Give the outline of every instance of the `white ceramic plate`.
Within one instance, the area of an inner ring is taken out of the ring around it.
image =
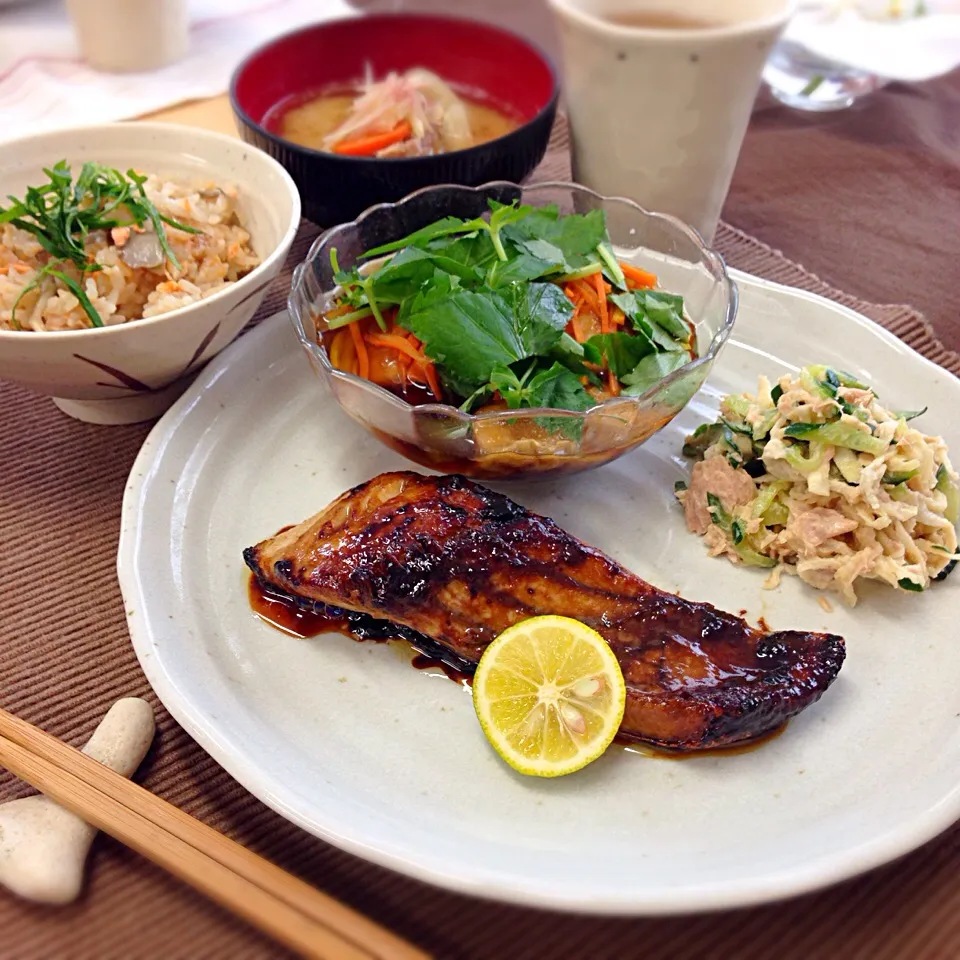
[[[740,276],[741,308],[737,325],[704,390],[677,420],[645,446],[601,470],[551,483],[499,487],[662,588],[767,620],[772,628],[830,630],[848,638],[848,660],[834,686],[778,738],[742,755],[656,760],[617,747],[579,774],[547,782],[516,775],[488,748],[464,687],[410,667],[406,649],[332,636],[295,640],[255,620],[247,604],[241,549],[320,509],[346,489],[385,470],[410,466],[354,425],[320,390],[284,316],[271,319],[218,356],[151,433],[133,469],[124,502],[119,571],[134,646],[151,684],[175,718],[247,789],[302,828],[362,857],[441,886],[510,901],[600,913],[655,914],[752,904],[817,888],[888,861],[933,837],[960,816],[960,647],[955,628],[960,574],[921,596],[869,588],[856,610],[823,611],[813,591],[791,577],[775,592],[761,590],[764,574],[707,557],[700,540],[687,533],[671,490],[689,467],[678,454],[684,433],[714,415],[719,394],[754,387],[757,373],[779,376],[791,364],[827,362],[866,378],[891,408],[931,408],[918,426],[943,435],[960,452],[960,382],[863,317],[817,297]]]

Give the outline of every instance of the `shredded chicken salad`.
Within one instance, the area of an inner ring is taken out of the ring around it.
[[[944,439],[926,435],[909,423],[925,411],[891,411],[882,405],[873,389],[849,375],[823,366],[810,366],[773,384],[761,376],[756,394],[729,395],[722,400],[718,422],[701,426],[686,441],[683,454],[696,458],[688,486],[678,482],[676,494],[684,508],[688,529],[703,536],[711,556],[726,556],[734,562],[772,569],[767,586],[777,586],[781,572],[793,573],[812,586],[837,593],[851,606],[857,602],[856,583],[863,579],[880,580],[897,589],[921,592],[951,572],[958,558],[957,522],[960,511],[960,479],[951,464]]]

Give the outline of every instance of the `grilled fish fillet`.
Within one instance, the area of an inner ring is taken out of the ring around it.
[[[418,634],[454,653],[470,669],[497,634],[523,619],[542,614],[566,615],[590,625],[607,640],[617,657],[627,685],[627,703],[620,731],[624,738],[681,750],[702,750],[747,740],[769,733],[818,699],[837,676],[845,657],[844,641],[839,636],[789,631],[766,633],[705,603],[696,603],[658,590],[600,552],[575,539],[550,520],[460,476],[424,476],[411,472],[385,473],[345,493],[319,514],[244,551],[244,558],[266,589],[305,605],[330,605],[396,624],[416,644]]]

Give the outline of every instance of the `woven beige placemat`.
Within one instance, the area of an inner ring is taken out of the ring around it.
[[[126,695],[144,695],[155,707],[160,732],[137,778],[152,791],[412,940],[444,960],[598,960],[640,957],[650,960],[732,960],[838,958],[936,960],[960,957],[960,826],[899,862],[815,895],[755,909],[683,918],[640,920],[571,917],[489,903],[435,889],[368,864],[308,836],[256,801],[186,736],[150,691],[130,647],[115,571],[121,497],[126,475],[150,426],[98,427],[69,420],[50,403],[0,382],[0,705],[78,745],[114,700]],[[110,960],[130,957],[139,960],[247,960],[287,956],[282,950],[107,837],[98,839],[86,890],[81,902],[62,909],[27,905],[0,892],[0,960]],[[925,355],[960,374],[960,357],[940,344],[922,318],[906,307],[868,304],[831,289],[774,250],[723,224],[716,243],[733,267],[829,296],[872,317]],[[317,229],[306,225],[281,276],[260,310],[262,318],[282,309],[290,267],[301,259]],[[566,140],[560,131],[538,175],[544,178],[567,178]],[[6,773],[0,773],[0,800],[30,792]]]

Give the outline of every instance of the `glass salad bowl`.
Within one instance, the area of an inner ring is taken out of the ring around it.
[[[552,182],[522,186],[502,181],[475,187],[441,185],[416,191],[398,202],[371,207],[353,221],[330,229],[315,242],[304,262],[295,270],[289,302],[290,317],[315,373],[346,413],[388,446],[417,464],[437,471],[490,480],[533,479],[596,468],[634,449],[670,422],[700,388],[731,331],[737,313],[737,291],[719,255],[707,248],[694,230],[671,216],[648,212],[629,199],[605,197],[576,184]],[[448,215],[470,220],[488,212],[490,199],[507,205],[515,200],[535,207],[556,204],[561,215],[603,209],[616,258],[657,275],[659,289],[683,296],[685,316],[692,326],[695,357],[637,396],[618,395],[581,412],[543,408],[501,409],[467,413],[447,403],[410,403],[371,381],[333,367],[324,344],[325,317],[337,290],[330,252],[335,250],[340,270],[349,270],[369,250],[402,238]]]

